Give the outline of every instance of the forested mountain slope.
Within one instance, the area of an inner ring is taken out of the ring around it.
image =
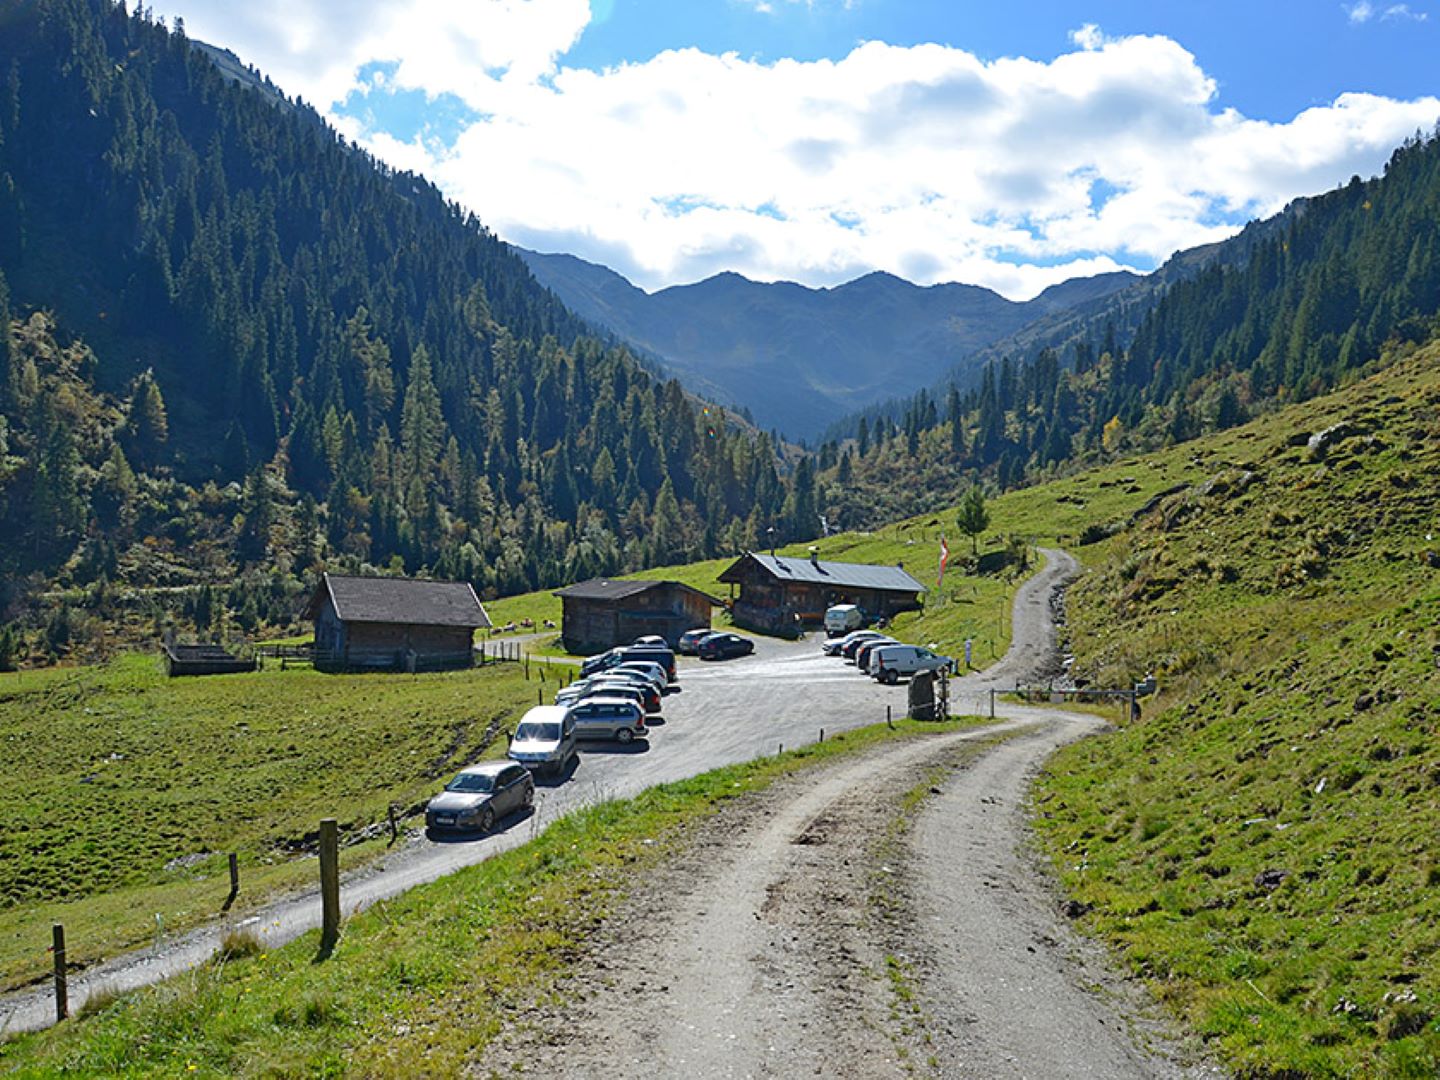
[[[229,76],[184,36],[107,0],[0,0],[0,274],[8,283],[13,335],[0,334],[0,530],[4,578],[13,585],[27,575],[76,583],[118,577],[139,585],[231,581],[247,567],[294,576],[324,561],[468,577],[484,591],[512,591],[752,544],[757,527],[794,532],[772,446],[648,373],[627,353],[594,339],[503,243],[421,177],[391,170],[337,136],[307,105]]]

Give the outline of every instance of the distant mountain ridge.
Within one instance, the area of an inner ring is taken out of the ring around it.
[[[931,385],[987,345],[1014,334],[1039,319],[1112,294],[1142,279],[1125,271],[1059,283],[1026,303],[1011,301],[984,287],[954,283],[922,287],[885,272],[874,272],[837,287],[814,289],[790,282],[759,283],[729,271],[693,284],[647,293],[611,269],[565,254],[546,254],[515,248],[537,279],[582,318],[612,332],[653,357],[696,393],[745,408],[758,424],[800,439],[814,438],[842,416]]]

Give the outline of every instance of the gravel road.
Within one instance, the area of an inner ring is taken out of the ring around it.
[[[705,861],[681,872],[692,886],[666,879],[663,890],[693,898],[672,923],[646,919],[652,947],[598,948],[585,997],[604,1002],[600,989],[654,977],[666,987],[646,1008],[642,1028],[656,1037],[630,1040],[615,1056],[556,1059],[551,1065],[575,1075],[899,1075],[902,1050],[912,1065],[935,1057],[945,1075],[1162,1076],[1142,1054],[1140,1069],[1116,1069],[1132,1050],[1108,1005],[1081,993],[1078,1005],[1042,1009],[1052,1026],[1034,1038],[1004,1028],[1002,1012],[1034,1020],[1036,1003],[987,1007],[1005,985],[1021,999],[1045,981],[1010,965],[1017,952],[1040,961],[1045,977],[1073,987],[1076,946],[1056,919],[1035,874],[1020,863],[1020,795],[1030,773],[1056,745],[1098,727],[1095,718],[1047,713],[1009,719],[995,731],[894,746],[763,798],[764,810],[721,815],[715,836],[696,843]],[[435,844],[415,833],[383,862],[344,881],[341,904],[351,912],[522,843],[549,820],[587,802],[630,795],[651,786],[810,741],[905,711],[905,687],[883,688],[821,653],[815,638],[793,644],[760,639],[755,657],[721,663],[686,662],[647,744],[586,751],[572,776],[540,787],[535,816],[505,823],[491,837]],[[952,682],[952,711],[988,710],[990,689],[1052,670],[1056,662],[1050,596],[1077,568],[1068,554],[1047,551],[1047,565],[1021,588],[1014,603],[1014,644],[1004,659],[984,672]],[[202,964],[214,951],[224,927],[215,925],[148,952],[100,965],[71,982],[72,1008],[93,988],[129,990]],[[894,817],[890,801],[918,771],[972,761],[977,738],[992,740],[997,731],[1013,735],[951,777],[916,822],[904,857],[882,871],[864,857],[877,823]],[[320,925],[318,898],[312,893],[281,900],[249,921],[271,948]],[[1054,1071],[1021,1051],[1036,1040],[1066,1047],[1081,1041],[1064,1024],[1122,1039],[1094,1058],[1096,1071]],[[52,1019],[49,995],[38,992],[0,1000],[0,1032],[40,1028]],[[523,1032],[545,1026],[544,1016],[517,1027],[496,1052],[523,1066],[531,1049]],[[919,1012],[896,1034],[894,984],[910,981]],[[770,915],[787,911],[810,931],[763,941]],[[876,873],[897,899],[885,920],[868,921]],[[1010,907],[994,911],[998,896],[973,871],[982,856],[991,860]],[[994,967],[973,963],[976,942],[993,943]],[[545,1039],[572,1049],[567,1017]],[[824,873],[790,865],[797,852],[829,866]],[[831,830],[842,843],[795,841]],[[635,999],[613,1001],[617,1014],[633,1015]],[[988,1063],[979,1071],[948,1067],[961,1059]],[[585,1024],[581,1044],[604,1045]],[[626,1029],[600,1016],[607,1037]],[[965,858],[956,860],[956,837],[963,837]],[[928,942],[924,951],[905,948],[914,939]]]

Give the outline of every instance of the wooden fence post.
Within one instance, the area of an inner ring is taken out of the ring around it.
[[[228,912],[238,895],[239,888],[238,855],[232,852],[228,856],[228,864],[230,884],[230,890],[222,905],[221,912]]]
[[[886,726],[892,730],[894,729],[892,718],[892,706],[887,703],[886,712]]]
[[[395,812],[395,808],[393,804],[387,805],[387,817],[390,835],[390,845],[393,845],[398,839],[398,827]]]
[[[330,954],[338,940],[340,916],[338,857],[338,827],[336,818],[327,818],[320,821],[319,849],[322,907],[322,929],[321,952],[322,957]]]
[[[53,926],[52,949],[53,955],[56,1017],[58,1022],[68,1018],[68,999],[66,951],[63,925],[56,922]]]

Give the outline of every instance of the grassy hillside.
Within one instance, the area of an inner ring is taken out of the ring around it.
[[[0,674],[0,743],[5,747],[5,783],[0,789],[0,989],[44,977],[50,922],[65,922],[73,961],[82,963],[150,939],[159,913],[168,932],[213,918],[228,892],[227,852],[240,856],[242,888],[236,909],[249,909],[275,888],[314,883],[313,837],[321,817],[337,817],[350,863],[383,849],[383,841],[358,842],[381,831],[389,804],[414,810],[461,764],[504,751],[496,732],[535,700],[537,682],[526,682],[517,664],[493,665],[482,670],[414,676],[322,675],[308,669],[168,680],[153,657],[132,654],[104,667]]]
[[[1440,742],[1440,345],[1430,345],[1377,377],[1240,429],[1153,458],[1145,475],[1188,484],[1108,540],[1083,549],[1093,570],[1070,594],[1071,632],[1080,670],[1105,685],[1156,672],[1162,690],[1139,723],[1061,753],[1039,791],[1040,830],[1070,892],[1092,908],[1081,922],[1116,945],[1127,960],[1246,1076],[1435,1076],[1440,1067]],[[1081,527],[1115,521],[1117,508],[1091,505]],[[1097,477],[1069,483],[1067,492],[1098,491]],[[1328,446],[1307,446],[1309,435],[1329,429]]]

